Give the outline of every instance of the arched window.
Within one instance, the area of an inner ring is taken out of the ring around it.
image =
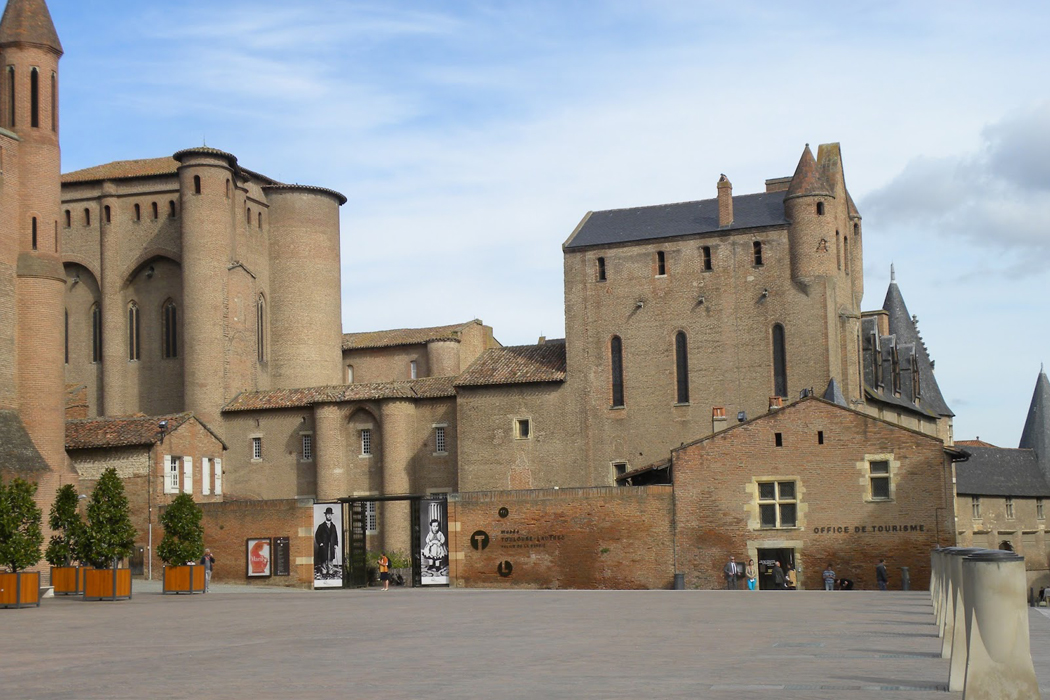
[[[70,229],[71,225],[71,210],[67,209],[65,211],[65,227]]]
[[[848,237],[843,237],[844,264],[845,273],[850,275],[850,265],[849,250]]]
[[[624,398],[622,341],[619,336],[613,336],[610,343],[610,358],[612,401],[612,407],[622,407],[625,405]]]
[[[111,207],[108,205],[104,205],[104,220],[106,224],[111,223]]]
[[[762,243],[758,241],[753,241],[753,263],[755,266],[759,266],[763,265],[763,260]]]
[[[229,179],[228,178],[226,181],[225,191],[225,195],[226,199],[230,198],[231,183]]]
[[[347,365],[346,370],[346,378],[347,384],[352,384],[354,381],[354,369],[353,365]]]
[[[786,354],[785,331],[783,325],[778,323],[773,326],[772,333],[773,364],[774,386],[774,396],[787,397]]]
[[[92,347],[92,362],[100,362],[102,358],[102,348],[101,339],[102,333],[100,305],[96,302],[91,308]]]
[[[16,127],[16,97],[15,74],[15,70],[13,66],[7,66],[7,72],[8,94],[8,126],[12,128]]]
[[[194,191],[197,195],[201,194],[202,189],[201,184],[201,179],[199,175],[194,175]]]
[[[819,216],[823,216],[825,212],[825,207],[823,202],[817,202],[816,207],[816,211]]]
[[[141,221],[141,206],[137,202],[134,206],[134,217],[135,221]]]
[[[158,203],[154,201],[151,204],[152,218],[155,220],[159,218],[159,212]]]
[[[30,117],[31,127],[35,128],[39,127],[39,70],[35,67],[31,69],[30,76]]]
[[[247,210],[246,217],[247,227],[250,228],[252,224],[252,212],[250,208],[250,206]]]
[[[177,213],[175,201],[173,200],[169,200],[169,218],[175,218]]]
[[[32,250],[37,250],[38,246],[38,226],[36,217],[32,217],[31,222],[31,242]]]
[[[167,359],[178,357],[177,352],[177,310],[175,302],[169,298],[164,304],[162,309],[163,347],[163,357]]]
[[[261,230],[263,226],[263,215],[261,211],[260,210],[257,214],[258,222],[258,228]]]
[[[688,354],[687,341],[687,335],[683,332],[677,332],[675,339],[676,373],[677,379],[677,404],[689,404],[689,399]]]
[[[266,338],[265,327],[266,319],[265,300],[264,296],[260,293],[257,303],[257,338],[258,360],[261,364],[266,361],[265,344]]]
[[[58,120],[57,78],[57,73],[53,72],[51,74],[50,90],[51,128],[53,132],[57,132]]]
[[[136,302],[131,302],[128,306],[128,353],[129,361],[138,361],[140,358],[140,339],[139,316],[139,310]]]

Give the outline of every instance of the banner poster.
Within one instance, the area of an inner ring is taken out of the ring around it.
[[[254,577],[271,577],[271,538],[249,538],[247,541],[247,556],[248,566],[247,575],[249,578]]]
[[[339,588],[343,586],[342,531],[343,519],[343,503],[319,503],[314,505],[314,588]]]
[[[447,501],[443,499],[428,500],[422,499],[419,506],[421,566],[421,582],[422,586],[433,585],[449,585],[449,561],[447,543]]]

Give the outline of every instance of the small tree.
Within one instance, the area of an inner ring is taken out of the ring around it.
[[[42,512],[33,499],[38,486],[16,477],[9,485],[5,485],[0,480],[0,563],[14,573],[34,565],[40,560],[40,550],[43,540],[41,525],[42,521]]]
[[[202,513],[200,508],[189,494],[184,493],[178,495],[159,518],[164,530],[163,538],[157,550],[158,556],[167,566],[176,566],[198,561],[203,554],[203,527],[201,523]]]
[[[45,552],[45,558],[53,567],[69,567],[75,561],[79,562],[83,559],[80,550],[85,528],[83,521],[78,510],[79,498],[76,487],[67,483],[58,490],[50,511],[48,523],[53,533]]]
[[[83,559],[97,568],[115,567],[117,560],[129,557],[133,550],[136,532],[131,522],[129,504],[124,491],[124,486],[115,469],[111,468],[105,470],[93,490],[87,509],[87,528],[83,539],[80,553]]]

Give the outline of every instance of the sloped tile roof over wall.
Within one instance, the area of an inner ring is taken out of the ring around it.
[[[0,471],[16,473],[35,473],[48,471],[49,467],[47,463],[37,450],[17,412],[13,410],[0,410]]]
[[[62,183],[88,182],[104,180],[113,180],[166,175],[174,176],[180,164],[171,157],[117,161],[70,172],[62,175]]]
[[[964,449],[970,456],[967,460],[956,464],[956,492],[961,495],[1031,497],[1050,497],[1050,487],[1039,465],[1035,451],[1028,449],[1016,449],[967,445]]]
[[[342,350],[345,350],[415,345],[444,340],[458,342],[462,333],[472,324],[481,324],[479,320],[473,320],[466,323],[435,327],[408,329],[399,329],[343,334]]]
[[[553,382],[564,382],[566,377],[566,349],[564,339],[547,340],[544,344],[497,348],[488,350],[478,357],[456,381],[454,386],[461,387],[510,384]]]
[[[250,392],[243,392],[224,407],[223,412],[234,412],[306,407],[319,403],[340,403],[358,401],[372,401],[386,399],[425,399],[451,397],[455,395],[451,377],[438,377],[396,382],[374,383],[360,383],[297,389]]]
[[[191,412],[154,416],[126,416],[73,420],[66,421],[66,450],[156,444],[160,438],[159,422],[168,421],[166,434],[172,433],[194,416]]]
[[[733,224],[723,228],[719,226],[718,199],[714,199],[641,207],[590,212],[573,235],[563,246],[567,250],[599,245],[610,245],[696,234],[729,232],[758,227],[787,225],[784,209],[785,191],[779,191],[733,196]]]

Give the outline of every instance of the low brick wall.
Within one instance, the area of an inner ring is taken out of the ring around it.
[[[264,501],[238,501],[202,504],[205,546],[211,549],[216,561],[212,581],[230,583],[313,587],[313,566],[312,503],[288,499]],[[290,542],[290,575],[265,578],[247,578],[247,538],[277,538],[286,536]]]
[[[449,530],[450,572],[453,586],[483,588],[666,589],[673,586],[672,491],[670,486],[554,489],[453,494],[449,496]]]

